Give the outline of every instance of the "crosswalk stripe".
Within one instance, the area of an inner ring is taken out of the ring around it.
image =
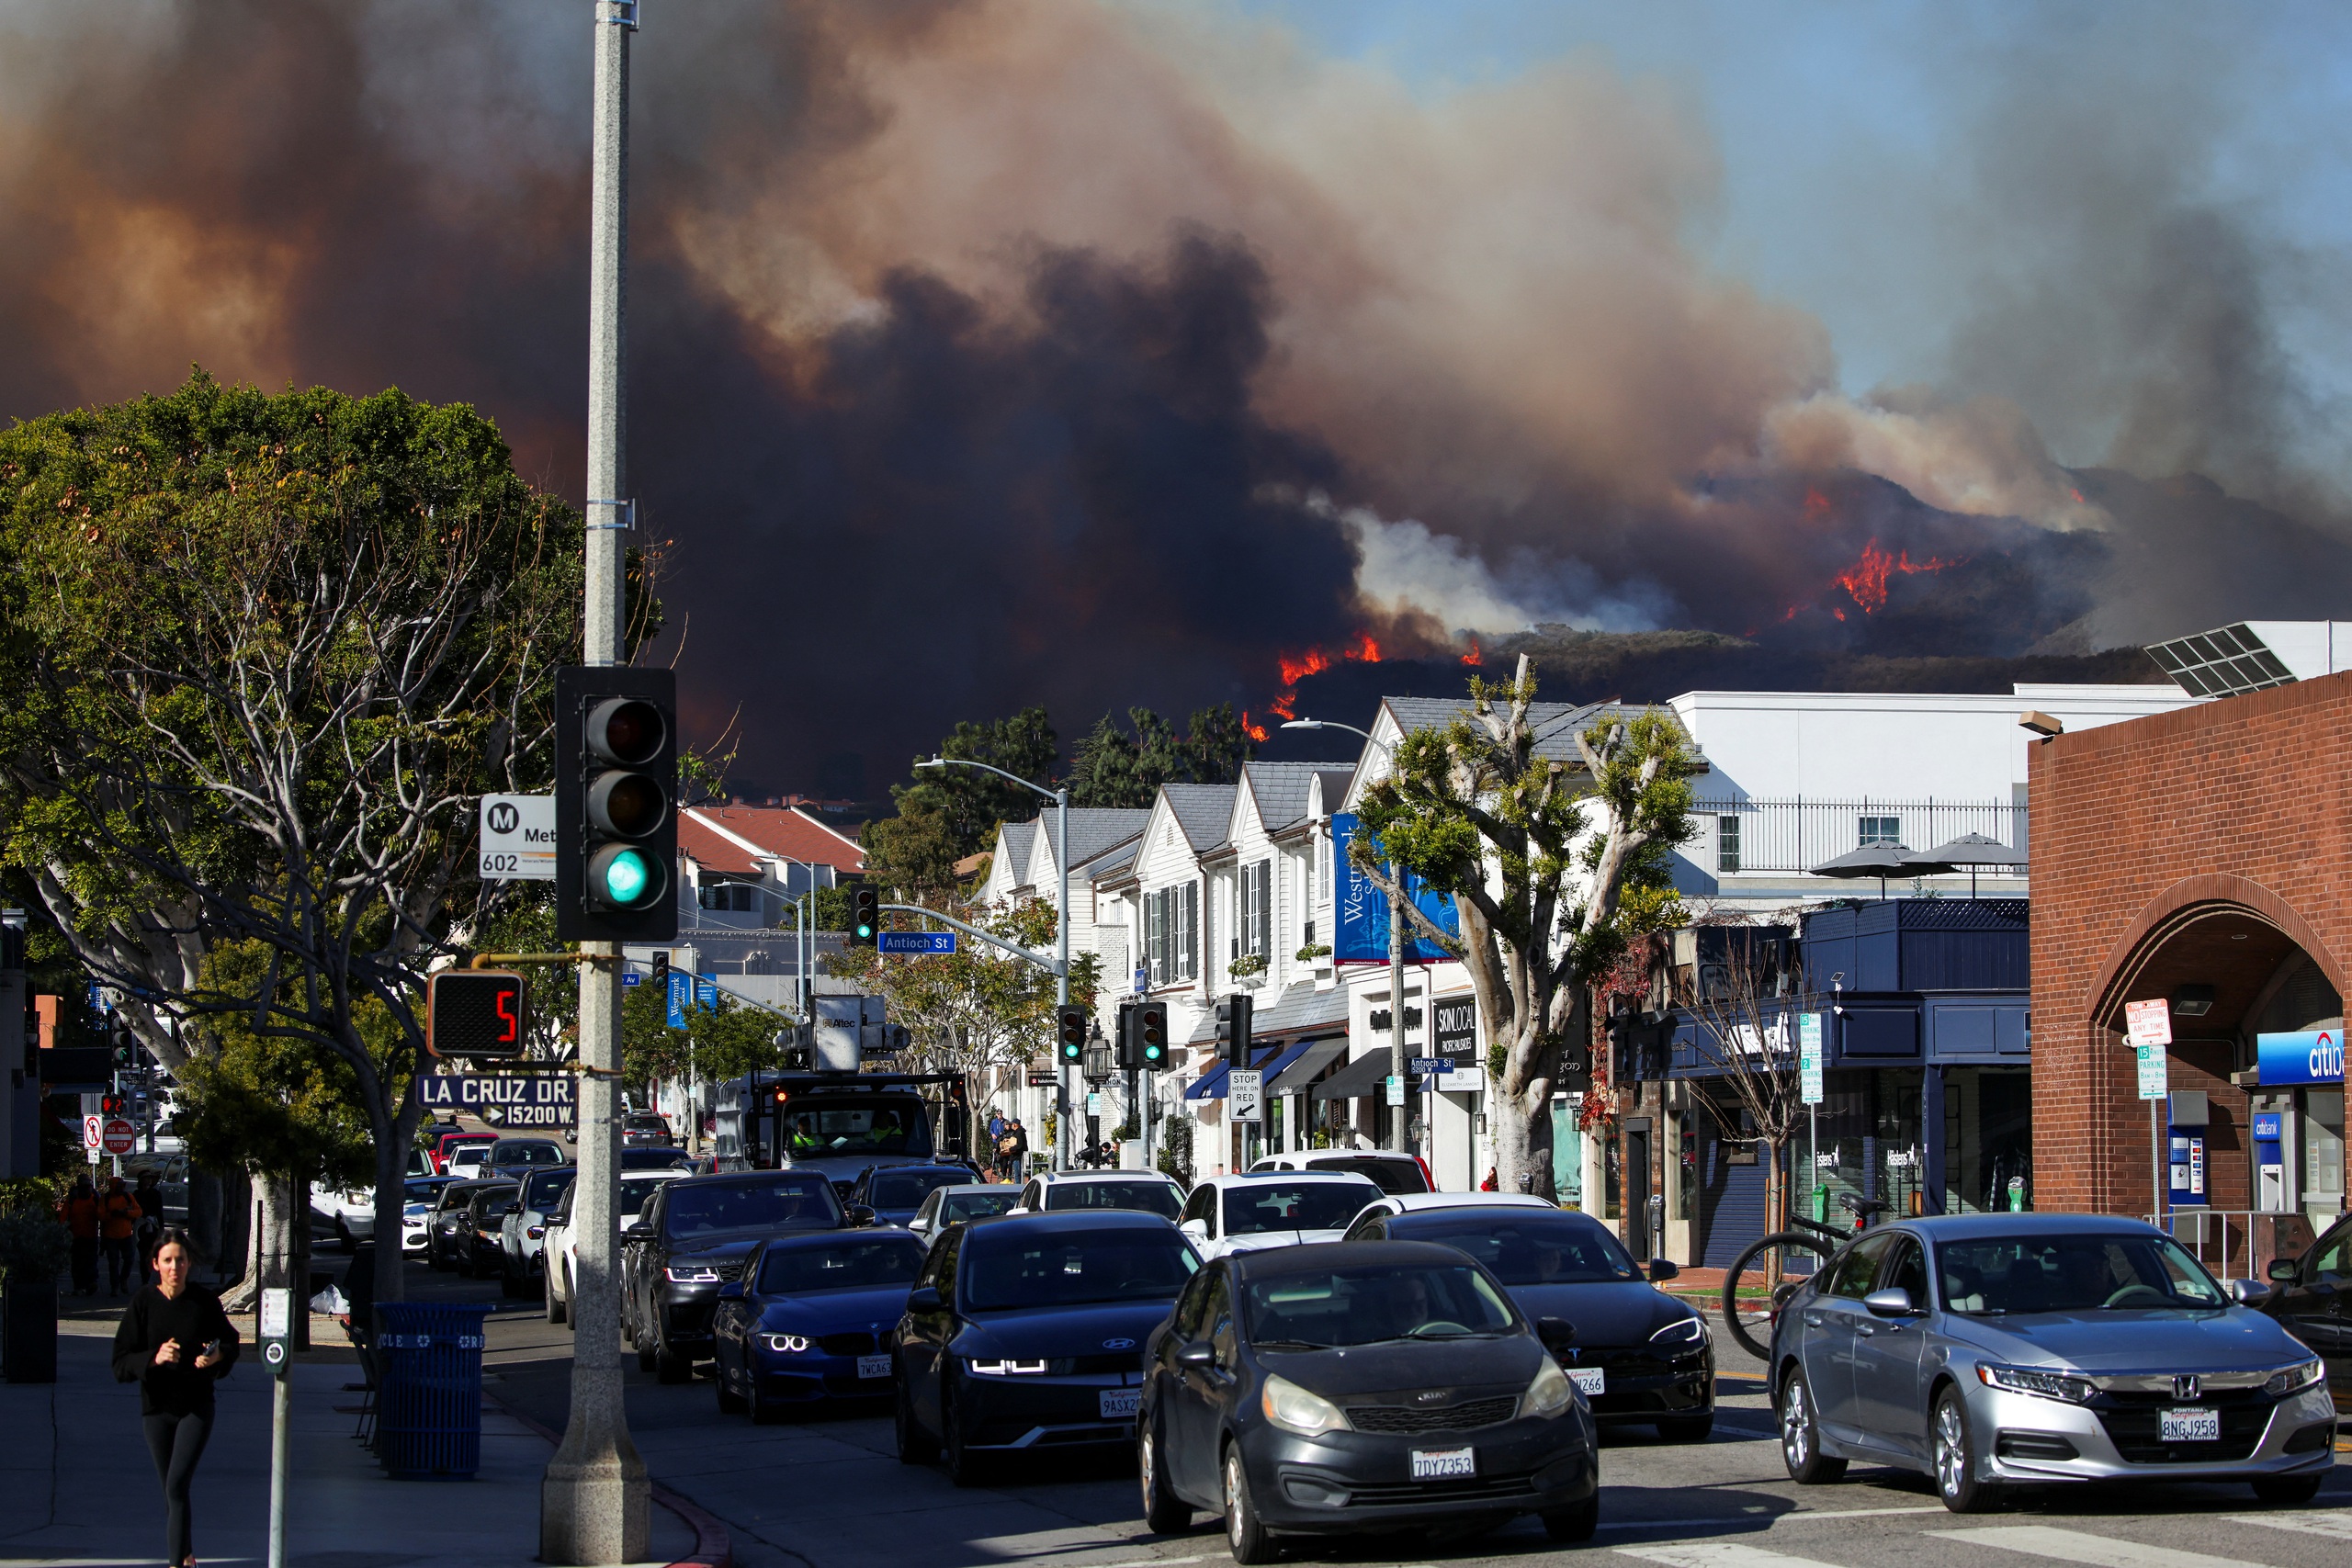
[[[2233,1516],[2231,1522],[2263,1526],[2281,1529],[2352,1540],[2352,1509],[2342,1510],[2279,1512]]]
[[[2049,1526],[2013,1526],[1964,1530],[1924,1532],[1930,1538],[1996,1548],[2095,1568],[2261,1568],[2245,1561],[2111,1539]]]
[[[1612,1549],[1618,1553],[1659,1563],[1668,1568],[1830,1568],[1814,1560],[1781,1553],[1738,1542],[1689,1542],[1643,1547],[1621,1547]]]
[[[1663,1517],[1630,1520],[1603,1518],[1599,1527],[1601,1531],[1718,1529],[1736,1527],[1749,1529],[1777,1529],[1789,1524],[1839,1519],[1927,1514],[1945,1517],[1949,1511],[1938,1505],[1870,1508],[1833,1509],[1791,1509],[1778,1514],[1758,1513],[1713,1517]]]

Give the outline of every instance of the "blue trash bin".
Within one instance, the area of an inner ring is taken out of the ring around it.
[[[394,1477],[470,1479],[480,1467],[484,1321],[493,1308],[488,1303],[380,1303],[377,1304],[380,1371],[376,1443],[379,1462]]]

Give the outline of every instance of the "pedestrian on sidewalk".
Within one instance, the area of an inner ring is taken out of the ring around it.
[[[137,1272],[136,1240],[141,1213],[138,1202],[119,1175],[109,1179],[107,1193],[99,1200],[100,1235],[107,1269],[109,1295],[128,1294]]]
[[[59,1217],[67,1225],[71,1241],[71,1269],[75,1295],[92,1296],[96,1291],[101,1224],[97,1201],[89,1178],[77,1178],[59,1210]]]
[[[1029,1140],[1020,1120],[1014,1117],[1008,1124],[1000,1150],[1008,1180],[1016,1186],[1023,1181],[1024,1158],[1029,1149]]]
[[[190,1492],[194,1472],[207,1444],[214,1418],[214,1383],[234,1365],[240,1338],[215,1293],[193,1281],[194,1247],[185,1229],[165,1228],[153,1261],[161,1284],[141,1288],[127,1309],[115,1336],[113,1364],[118,1381],[140,1382],[142,1426],[166,1499],[167,1562],[174,1568],[193,1568]]]

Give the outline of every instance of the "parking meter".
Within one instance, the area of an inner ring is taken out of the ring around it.
[[[258,1329],[262,1359],[272,1376],[282,1378],[288,1376],[290,1364],[291,1314],[291,1291],[284,1288],[265,1288],[260,1294]]]

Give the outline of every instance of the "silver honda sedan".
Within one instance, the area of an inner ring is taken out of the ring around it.
[[[2129,1477],[2249,1482],[2264,1502],[2308,1501],[2332,1467],[2336,1417],[2319,1357],[2251,1306],[2267,1288],[2242,1280],[2226,1292],[2195,1259],[2158,1230],[2134,1220],[2067,1214],[1990,1214],[1905,1220],[1868,1230],[1787,1300],[1772,1333],[1771,1382],[1785,1465],[1800,1484],[1836,1482],[1852,1460],[1928,1473],[1949,1509],[1967,1513],[1996,1507],[2005,1486]]]

